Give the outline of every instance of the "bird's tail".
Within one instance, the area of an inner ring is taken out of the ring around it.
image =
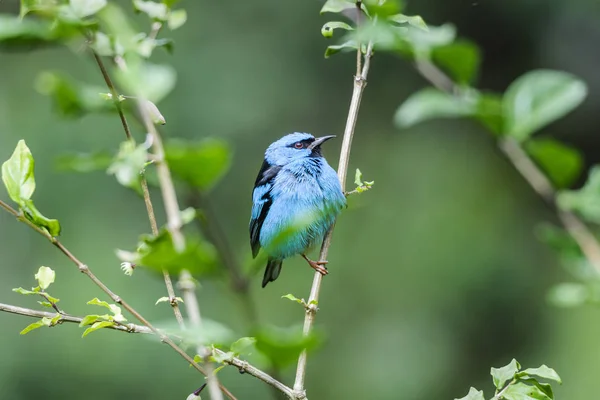
[[[281,271],[282,265],[282,260],[273,259],[269,259],[266,268],[262,283],[263,288],[270,282],[275,281],[278,277]]]

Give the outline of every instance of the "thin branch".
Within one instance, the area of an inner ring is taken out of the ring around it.
[[[511,138],[507,137],[500,140],[498,144],[502,152],[534,190],[539,195],[556,209],[557,215],[563,226],[576,242],[584,255],[593,267],[600,273],[600,244],[595,236],[586,224],[574,213],[560,209],[556,203],[557,192],[550,180],[528,155],[518,142]],[[417,61],[417,70],[431,83],[439,89],[451,94],[458,92],[458,86],[442,71],[434,64],[428,61]]]
[[[94,58],[101,72],[106,84],[112,95],[113,100],[116,107],[124,129],[125,134],[128,140],[134,143],[136,142],[132,135],[119,98],[119,95],[101,58],[96,52],[92,50]],[[148,188],[147,180],[144,172],[142,171],[140,180],[145,204],[153,235],[157,236],[159,232],[153,206]],[[171,306],[179,326],[183,329],[185,328],[183,317],[177,301],[172,282],[169,272],[165,269],[162,270],[163,276]],[[156,35],[160,28],[159,25]]]
[[[354,77],[354,87],[348,115],[342,144],[338,169],[338,176],[344,193],[349,162],[350,152],[362,96],[367,83],[367,79],[373,50],[373,44],[371,41],[367,47],[361,74]],[[303,331],[304,335],[308,335],[312,329],[316,315],[320,289],[323,276],[319,272],[315,272],[312,285],[305,316]],[[294,386],[294,394],[297,399],[305,399],[306,397],[304,385],[307,362],[307,353],[305,349],[301,354],[298,361]],[[319,260],[326,260],[331,243],[334,226],[332,226],[325,237],[320,251]],[[359,47],[358,51],[360,54],[361,50]]]
[[[66,257],[78,267],[79,271],[86,275],[95,284],[110,297],[112,301],[118,304],[126,310],[161,339],[161,341],[167,344],[179,354],[197,370],[206,375],[204,369],[200,366],[184,351],[167,336],[158,330],[137,311],[120,297],[113,292],[97,277],[93,273],[90,268],[76,257],[56,238],[52,236],[46,231],[38,227],[22,216],[23,215],[0,199],[0,206],[14,216],[20,221],[25,223],[43,236],[62,252]],[[230,399],[236,399],[232,395]]]
[[[276,388],[290,398],[293,398],[293,390],[261,370],[253,366],[246,361],[236,357],[233,357],[224,361],[227,364],[237,368],[240,372],[247,373]],[[56,313],[42,311],[21,307],[0,303],[0,312],[6,312],[19,315],[37,318],[52,318],[56,317]],[[107,327],[109,329],[129,333],[155,334],[152,330],[145,326],[133,324],[121,324]],[[74,316],[66,314],[61,314],[61,317],[57,323],[74,323],[79,324],[83,321],[83,317]],[[213,351],[220,356],[225,356],[225,352],[215,348]]]

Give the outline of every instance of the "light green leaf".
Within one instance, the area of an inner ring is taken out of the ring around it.
[[[421,16],[409,16],[402,14],[391,15],[388,19],[391,21],[402,24],[408,24],[413,27],[418,28],[424,31],[430,31],[427,25]]]
[[[347,9],[351,9],[356,8],[356,4],[352,1],[342,0],[327,0],[321,9],[320,13],[322,14],[327,12],[334,13],[338,13]]]
[[[362,173],[357,167],[355,174],[355,178],[354,183],[358,186],[362,186],[363,182],[362,181]]]
[[[561,283],[552,287],[548,293],[547,298],[549,302],[555,306],[568,308],[581,306],[589,301],[591,297],[590,288],[583,284],[579,283]]]
[[[234,356],[233,352],[227,352],[222,354],[218,354],[214,353],[212,357],[214,362],[219,363],[223,363],[227,361],[231,361],[234,357]]]
[[[185,9],[177,9],[179,10],[174,10],[170,12],[168,19],[168,23],[169,29],[174,30],[184,25],[187,20],[187,13]]]
[[[499,368],[491,368],[491,376],[492,374],[494,384],[497,389],[502,389],[506,383],[514,378],[516,373],[520,370],[521,366],[514,358],[509,364],[503,367]]]
[[[162,21],[166,21],[168,17],[168,8],[166,4],[161,3],[157,3],[153,1],[133,0],[135,9],[148,15],[152,19]]]
[[[17,145],[10,159],[3,163],[2,168],[2,179],[11,199],[21,205],[24,200],[30,199],[35,190],[34,167],[34,160],[31,152],[24,140],[20,140]]]
[[[99,152],[97,153],[93,153],[65,154],[57,157],[55,164],[56,168],[61,171],[69,171],[82,173],[86,173],[101,170],[106,170],[111,164],[113,157],[107,152]]]
[[[474,44],[468,41],[463,40],[459,40],[443,46],[435,47],[431,52],[431,58],[433,62],[447,72],[456,83],[466,85],[473,83],[477,75],[481,60],[479,48]]]
[[[596,165],[590,169],[588,180],[582,188],[578,190],[566,190],[559,193],[557,199],[557,203],[560,208],[564,210],[575,211],[588,221],[596,223],[600,223],[600,166]]]
[[[96,14],[99,11],[106,6],[107,2],[106,0],[69,0],[70,6],[73,12],[77,17],[82,18]]]
[[[38,290],[29,291],[31,290],[26,290],[21,287],[17,288],[13,288],[12,291],[23,295],[38,295],[40,291],[40,288],[34,288]]]
[[[287,295],[282,296],[282,298],[285,298],[290,300],[293,301],[297,302],[299,304],[304,305],[306,304],[304,299],[300,299],[295,297],[295,296],[291,294],[287,294]]]
[[[545,365],[541,365],[540,367],[536,368],[528,368],[522,371],[517,374],[518,377],[529,376],[537,376],[537,377],[557,382],[562,385],[562,380],[555,370]]]
[[[29,200],[23,200],[21,204],[22,209],[25,217],[34,224],[40,228],[45,230],[53,237],[59,236],[61,231],[61,227],[59,221],[55,219],[50,219],[44,216],[34,205],[33,201]]]
[[[56,275],[55,271],[48,267],[42,266],[35,275],[35,279],[37,279],[40,287],[44,290],[48,288],[55,280]]]
[[[20,12],[19,16],[21,19],[30,12],[39,12],[45,15],[51,15],[55,13],[57,8],[56,0],[20,0]]]
[[[175,71],[171,66],[152,64],[146,62],[133,65],[126,71],[120,71],[118,76],[122,85],[131,93],[141,98],[157,103],[162,99],[174,88],[176,80],[176,75]]]
[[[503,134],[504,130],[504,125],[502,103],[502,98],[499,94],[482,92],[479,95],[477,103],[477,109],[475,118],[494,134],[499,136]]]
[[[457,400],[485,400],[485,399],[483,391],[479,391],[475,388],[471,387],[467,395],[466,396],[459,399],[454,399]]]
[[[206,192],[213,188],[218,181],[223,177],[230,167],[232,156],[231,148],[227,142],[219,139],[208,138],[197,142],[187,142],[179,140],[172,140],[168,142],[165,147],[167,163],[175,177],[184,181],[194,187]]]
[[[143,104],[148,115],[153,123],[156,124],[165,125],[166,121],[164,117],[160,112],[158,108],[153,102],[145,100]]]
[[[562,143],[552,139],[533,139],[525,142],[525,149],[532,157],[551,180],[557,188],[563,188],[567,187],[574,183],[579,176],[583,168],[584,164],[582,155],[576,148],[568,146]]]
[[[477,107],[477,102],[467,98],[458,98],[436,89],[432,88],[426,88],[413,94],[399,107],[394,117],[395,124],[399,127],[406,128],[427,120],[439,118],[452,118],[470,116],[476,115]]]
[[[189,327],[183,331],[175,321],[169,321],[162,324],[160,323],[156,324],[157,328],[164,330],[165,333],[180,337],[186,345],[203,346],[228,346],[233,340],[233,333],[228,327],[216,321],[202,317],[202,327]]]
[[[82,337],[84,337],[88,335],[88,334],[100,329],[109,327],[114,326],[117,324],[115,322],[107,321],[98,321],[100,322],[95,322],[92,326],[86,329],[82,335]]]
[[[428,57],[431,51],[437,47],[445,46],[448,45],[454,41],[456,36],[456,28],[451,24],[445,24],[440,26],[429,26],[427,31],[419,29],[410,29],[406,31],[404,38],[411,48],[411,52],[417,56],[417,58],[424,57]]]
[[[351,26],[346,23],[337,21],[330,21],[332,22],[328,22],[322,27],[321,32],[322,35],[327,38],[332,37],[335,29],[354,30]]]
[[[40,320],[29,325],[23,329],[19,334],[24,335],[35,329],[37,329],[44,326],[50,326],[52,320],[49,318],[44,317]]]
[[[18,16],[5,14],[0,14],[0,49],[7,49],[7,50],[23,48],[30,50],[35,47],[42,46],[47,46],[55,43],[60,37],[52,31],[49,24],[44,21],[33,19],[22,19]],[[24,13],[32,10],[22,8],[20,12]]]
[[[100,316],[102,315],[86,315],[82,320],[79,325],[81,327],[88,325],[90,325],[96,322],[100,319],[107,319],[108,315]]]
[[[230,351],[237,356],[250,354],[250,351],[255,347],[257,339],[253,337],[243,337],[234,342],[230,347]]]
[[[52,308],[53,308],[52,304],[46,301],[38,301],[38,304],[42,305],[43,307]]]
[[[122,185],[138,191],[140,190],[140,174],[145,168],[147,161],[147,152],[146,147],[142,144],[136,146],[132,141],[125,141],[121,143],[119,151],[117,155],[110,166],[107,170],[107,174],[114,174],[118,182]]]
[[[169,297],[165,297],[167,296],[159,298],[156,302],[155,305],[158,305],[159,303],[166,302],[170,302],[170,301]],[[184,302],[182,298],[180,297],[175,297],[175,300],[180,303],[182,303]]]
[[[325,52],[325,58],[328,58],[333,55],[340,52],[346,52],[357,49],[357,45],[355,41],[351,40],[338,45],[336,45],[328,46]]]
[[[577,107],[587,97],[587,87],[583,81],[572,75],[561,71],[543,70],[535,70],[527,73],[517,79],[510,85],[505,94],[503,104],[506,133],[521,142],[543,127],[564,116]]]
[[[552,400],[541,388],[535,385],[528,385],[523,382],[518,382],[511,385],[503,392],[502,398],[506,400]]]

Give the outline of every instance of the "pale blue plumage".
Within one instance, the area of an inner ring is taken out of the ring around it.
[[[313,246],[320,243],[327,232],[346,203],[337,175],[322,155],[320,147],[322,143],[332,137],[316,138],[306,133],[294,133],[285,136],[269,146],[265,153],[264,161],[255,183],[250,230],[251,243],[254,258],[261,247],[268,254],[269,260],[263,281],[263,287],[269,282],[275,280],[279,274],[283,259],[299,254],[304,254]]]

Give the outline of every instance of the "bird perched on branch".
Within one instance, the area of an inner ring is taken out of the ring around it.
[[[285,136],[270,145],[266,150],[264,161],[256,179],[253,194],[253,204],[250,225],[250,235],[253,257],[255,258],[262,247],[268,256],[268,261],[262,283],[263,288],[279,276],[283,260],[300,253],[311,267],[323,275],[327,274],[326,261],[312,261],[305,255],[315,244],[320,243],[342,209],[347,203],[336,173],[322,156],[321,145],[335,135],[317,138],[307,133],[293,133]]]

